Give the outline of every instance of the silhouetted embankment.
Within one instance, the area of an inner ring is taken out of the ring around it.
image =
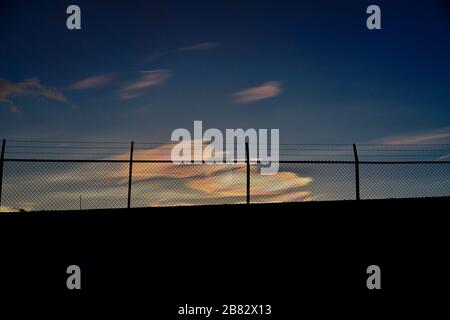
[[[369,305],[375,302],[380,306],[392,303],[398,295],[418,300],[421,295],[436,294],[446,281],[450,218],[448,213],[450,198],[430,198],[429,199],[381,200],[212,206],[52,212],[1,214],[0,219],[0,237],[2,249],[0,290],[11,300],[71,303],[76,300],[79,305],[105,303],[110,306],[129,305],[140,307],[152,305],[153,311],[164,313],[186,303],[218,304],[233,303],[271,303],[279,306],[278,312],[286,314],[299,304],[305,307],[314,305],[319,301],[336,304],[342,308],[351,307],[350,300]],[[82,268],[82,291],[75,292],[66,289],[66,267],[73,263]],[[369,291],[366,286],[366,267],[373,264],[379,265],[382,271],[382,291]],[[318,308],[319,313],[327,310]]]

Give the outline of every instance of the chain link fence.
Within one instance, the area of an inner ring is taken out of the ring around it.
[[[131,149],[129,143],[48,142],[9,140],[6,148],[4,142],[0,162],[0,202],[2,211],[70,210],[137,207],[222,204],[341,200],[430,197],[450,197],[450,145],[314,145],[288,144],[280,145],[279,173],[272,175],[260,175],[261,165],[257,159],[241,158],[233,163],[192,163],[176,165],[170,161],[171,144],[151,143],[135,143]]]

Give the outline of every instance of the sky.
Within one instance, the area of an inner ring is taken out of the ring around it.
[[[450,137],[450,58],[450,7],[446,1],[376,1],[381,9],[382,30],[368,30],[366,9],[372,1],[153,1],[41,1],[1,0],[0,8],[0,138],[59,139],[166,142],[176,128],[192,128],[194,120],[202,120],[205,128],[280,128],[280,143],[332,143],[417,141],[426,143],[448,141]],[[81,30],[67,30],[66,7],[76,3],[81,9]]]
[[[129,141],[136,141],[136,158],[169,159],[171,133],[178,128],[186,128],[192,132],[194,120],[203,120],[203,128],[279,129],[282,144],[388,144],[401,153],[404,160],[411,160],[408,145],[450,143],[450,5],[444,0],[412,1],[319,0],[311,1],[169,1],[44,1],[0,0],[0,139],[7,139],[7,158],[17,157],[17,150],[37,150],[13,140],[52,141],[112,141],[117,153],[98,157],[109,159],[129,159]],[[2,207],[29,210],[122,207],[127,203],[128,163],[105,164],[17,162],[5,162]],[[235,203],[245,201],[246,173],[243,165],[187,166],[136,163],[133,173],[133,206]],[[252,166],[252,202],[354,199],[354,169],[352,165],[317,166],[284,164],[275,176],[262,176]],[[401,167],[394,170],[373,166],[361,168],[363,198],[447,195],[448,166],[444,166]],[[68,30],[66,9],[71,3],[81,7],[81,30]],[[381,30],[368,30],[366,8],[375,3],[381,8]],[[332,156],[338,160],[353,160],[351,145],[342,150],[335,145]],[[448,148],[437,153],[422,149],[425,161],[449,159]],[[81,145],[57,144],[57,158],[66,157],[60,150],[70,150]],[[374,160],[372,151],[360,145],[362,160]],[[301,155],[310,161],[310,152],[324,156],[314,148]],[[38,151],[47,147],[41,144]]]

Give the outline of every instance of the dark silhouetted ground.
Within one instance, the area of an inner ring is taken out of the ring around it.
[[[131,312],[139,310],[146,315],[159,315],[158,319],[176,318],[177,307],[186,304],[219,306],[223,304],[272,304],[277,319],[293,314],[300,319],[306,310],[316,313],[347,314],[365,307],[370,313],[391,310],[414,312],[415,308],[425,305],[424,297],[433,297],[433,301],[445,300],[449,273],[449,212],[450,198],[431,198],[427,199],[353,201],[213,206],[55,212],[0,214],[0,241],[1,245],[0,288],[4,303],[19,302],[22,306],[37,302],[42,307],[50,306],[57,301],[59,305],[96,306],[109,311],[124,307]],[[82,290],[77,292],[66,290],[66,267],[72,264],[80,265],[82,272]],[[369,291],[366,287],[366,267],[372,264],[381,266],[382,291]]]

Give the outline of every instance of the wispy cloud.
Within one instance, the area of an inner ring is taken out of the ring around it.
[[[164,69],[159,70],[153,70],[141,71],[139,72],[140,76],[138,79],[129,83],[122,88],[120,92],[120,99],[130,99],[135,98],[141,96],[145,93],[145,89],[162,85],[170,78],[172,71]]]
[[[421,144],[441,142],[446,142],[450,141],[450,127],[445,127],[447,128],[442,128],[426,132],[411,134],[388,137],[378,140],[379,143],[395,145],[402,144],[408,145],[409,144]]]
[[[180,52],[187,51],[199,51],[210,50],[215,48],[219,46],[219,44],[215,42],[201,42],[203,43],[198,43],[190,46],[182,47],[175,50],[178,51],[182,51]]]
[[[282,91],[281,86],[281,82],[277,81],[270,81],[262,84],[258,86],[245,89],[241,91],[234,93],[233,96],[237,102],[242,103],[251,103],[270,98],[280,95]]]
[[[188,46],[182,47],[177,48],[165,51],[158,52],[151,55],[149,57],[150,60],[155,60],[171,54],[181,53],[182,52],[201,51],[205,51],[214,49],[220,46],[217,42],[199,42],[201,43],[196,43]]]
[[[5,79],[0,79],[0,103],[5,103],[8,107],[11,112],[17,112],[18,108],[14,101],[14,97],[24,96],[28,96],[43,97],[54,100],[61,101],[66,101],[66,97],[62,93],[56,89],[45,85],[41,83],[39,79],[35,78],[31,78],[20,82],[15,83]]]
[[[114,74],[102,74],[83,79],[74,83],[70,86],[70,89],[75,90],[83,90],[101,87],[111,83],[114,80],[115,76]]]

